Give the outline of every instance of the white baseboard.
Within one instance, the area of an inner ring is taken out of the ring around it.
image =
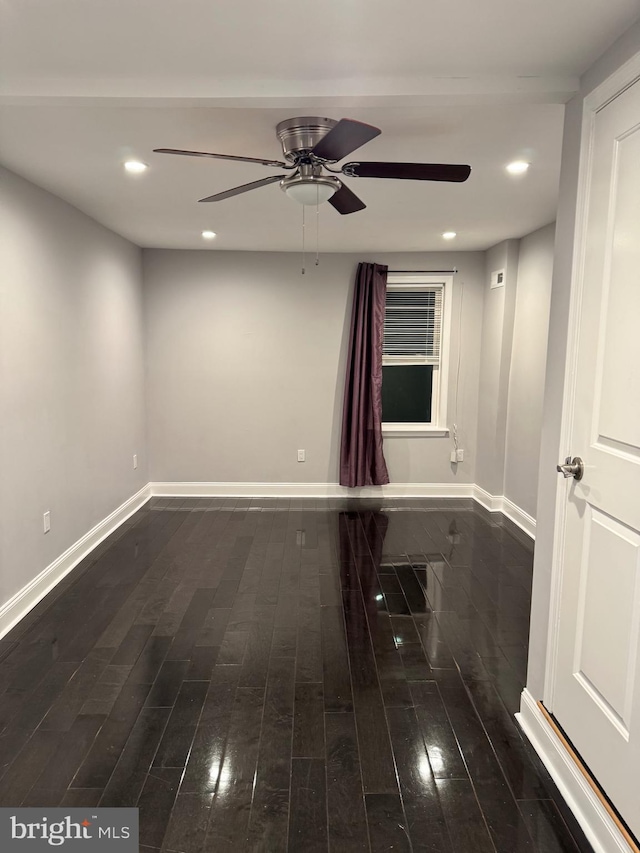
[[[474,499],[484,507],[491,512],[501,512],[528,535],[535,540],[536,524],[536,520],[513,502],[505,496],[496,496],[491,494],[479,486],[475,485],[473,495]]]
[[[376,486],[357,488],[347,488],[335,483],[291,483],[237,482],[153,482],[149,484],[153,496],[200,497],[275,497],[308,498],[321,497],[330,498],[361,497],[365,498],[378,497],[472,498],[474,494],[474,484],[395,483],[382,486]]]
[[[103,540],[121,525],[129,517],[147,502],[151,494],[148,484],[126,501],[77,541],[7,602],[0,607],[0,639],[8,632],[81,561],[89,553]]]
[[[630,853],[630,849],[624,837],[544,716],[530,692],[526,688],[522,692],[520,713],[516,714],[516,718],[541,759],[594,849],[595,853]]]

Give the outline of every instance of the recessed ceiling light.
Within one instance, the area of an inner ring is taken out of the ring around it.
[[[134,174],[139,174],[147,170],[148,166],[144,163],[140,161],[133,160],[129,160],[124,163],[124,167],[127,172]]]
[[[210,240],[215,238],[216,237],[216,233],[210,230],[206,230],[202,232],[202,237],[205,239]]]
[[[524,174],[528,169],[530,165],[528,162],[522,161],[514,161],[506,166],[506,170],[511,174],[517,175],[518,174]]]
[[[447,231],[442,234],[442,238],[449,240],[453,239],[457,236],[457,232],[453,231]]]

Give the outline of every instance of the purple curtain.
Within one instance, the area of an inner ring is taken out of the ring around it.
[[[340,466],[340,485],[352,487],[388,484],[389,478],[383,453],[381,421],[382,415],[382,350],[386,296],[387,266],[368,263],[359,263],[355,285],[343,409]]]

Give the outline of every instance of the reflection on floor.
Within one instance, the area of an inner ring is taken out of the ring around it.
[[[524,740],[513,717],[525,677],[532,556],[530,541],[500,516],[491,516],[469,501],[371,501],[155,498],[88,557],[0,645],[0,806],[139,806],[141,851],[430,851],[434,853],[555,853],[591,850],[537,757]]]

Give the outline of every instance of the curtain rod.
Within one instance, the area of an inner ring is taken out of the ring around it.
[[[420,274],[457,274],[458,271],[455,267],[454,269],[444,270],[393,270],[389,269],[387,274],[407,274],[411,273]]]

